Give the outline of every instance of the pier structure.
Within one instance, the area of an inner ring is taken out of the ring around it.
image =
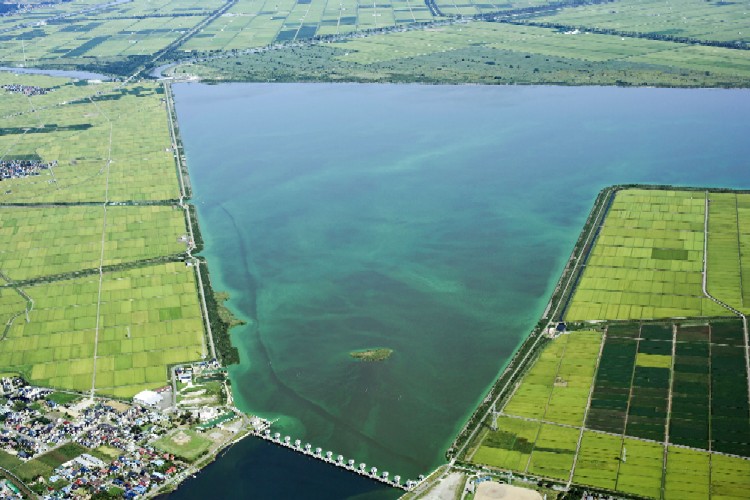
[[[405,483],[401,483],[401,476],[395,475],[391,477],[389,472],[385,471],[379,473],[376,467],[367,468],[367,464],[363,463],[358,464],[352,459],[347,460],[344,456],[339,454],[334,456],[334,452],[330,451],[323,452],[321,447],[314,448],[309,442],[303,445],[301,440],[297,439],[293,440],[290,436],[284,436],[283,439],[279,432],[272,432],[269,428],[253,431],[255,436],[275,444],[317,459],[360,475],[403,490],[408,491],[412,490],[420,481],[407,480]]]

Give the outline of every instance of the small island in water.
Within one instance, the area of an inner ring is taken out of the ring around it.
[[[350,356],[356,359],[364,361],[383,361],[389,358],[393,354],[393,349],[385,348],[372,348],[368,349],[355,350],[348,353]]]

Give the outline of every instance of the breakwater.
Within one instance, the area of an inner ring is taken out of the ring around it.
[[[286,436],[282,437],[280,433],[266,429],[254,432],[253,435],[272,443],[289,449],[338,467],[345,469],[354,473],[402,490],[409,491],[416,487],[423,478],[418,481],[412,480],[407,480],[402,483],[402,478],[398,475],[391,476],[388,471],[379,472],[376,467],[372,467],[368,468],[366,463],[359,463],[352,459],[347,459],[342,455],[329,451],[323,452],[322,448],[318,447],[314,448],[309,442],[303,445],[301,440],[297,439],[293,441],[290,436]]]

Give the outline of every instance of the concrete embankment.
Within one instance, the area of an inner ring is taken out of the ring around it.
[[[408,480],[403,484],[399,475],[390,476],[388,471],[379,472],[375,466],[368,469],[366,463],[361,463],[357,464],[355,460],[351,459],[347,459],[341,455],[336,455],[331,451],[323,452],[322,448],[313,448],[311,444],[307,443],[303,445],[299,439],[293,441],[289,435],[282,438],[280,432],[272,433],[270,429],[260,431],[253,432],[255,436],[275,444],[317,459],[360,475],[385,484],[389,486],[409,491],[419,482]]]

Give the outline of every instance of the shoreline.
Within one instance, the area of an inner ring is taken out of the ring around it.
[[[167,115],[180,190],[179,206],[184,210],[186,223],[191,237],[187,252],[186,264],[191,264],[195,275],[197,288],[201,301],[201,314],[204,325],[206,347],[210,349],[211,356],[215,358],[223,368],[239,362],[237,347],[232,346],[229,331],[233,325],[223,320],[218,311],[220,304],[211,285],[207,261],[204,257],[194,256],[192,252],[200,252],[203,248],[203,240],[198,221],[196,206],[189,202],[192,195],[192,188],[177,119],[170,82],[163,82]],[[185,480],[216,460],[219,455],[238,442],[256,432],[247,414],[233,405],[234,397],[231,384],[224,384],[229,393],[226,408],[239,416],[243,423],[242,429],[230,439],[223,443],[213,452],[199,459],[171,482],[148,495],[154,497],[176,490]]]
[[[540,348],[545,344],[542,328],[563,313],[567,298],[572,297],[581,269],[581,265],[593,245],[596,229],[606,215],[605,205],[618,190],[628,187],[639,187],[645,189],[656,189],[673,188],[696,191],[702,191],[709,188],[658,184],[620,184],[607,187],[601,190],[596,198],[567,262],[563,264],[560,277],[552,291],[541,318],[531,332],[521,340],[514,353],[501,370],[500,374],[484,397],[479,399],[480,404],[463,424],[457,422],[456,428],[461,429],[447,453],[449,458],[454,460],[466,446],[470,444],[474,433],[468,435],[464,434],[471,429],[473,422],[485,409],[489,409],[492,399],[496,403],[503,394],[497,391],[503,383],[510,385],[522,377]],[[731,188],[710,188],[714,191],[739,191]],[[209,296],[214,293],[209,282]],[[457,442],[462,436],[466,442]],[[199,230],[195,238],[201,237]],[[194,217],[194,205],[189,205],[193,210]],[[194,223],[197,228],[197,218]]]
[[[193,264],[197,282],[202,301],[203,319],[209,345],[213,354],[224,367],[240,362],[237,348],[232,345],[229,331],[233,325],[223,320],[219,313],[220,304],[212,287],[206,258],[201,256],[192,256],[193,252],[200,253],[204,247],[204,242],[198,220],[196,206],[190,202],[192,195],[192,188],[183,145],[179,132],[179,126],[170,82],[163,82],[168,117],[173,143],[173,150],[178,177],[180,184],[180,198],[179,203],[185,212],[186,221],[191,237],[191,243],[187,253]]]
[[[509,394],[495,392],[503,382],[506,387],[523,376],[533,362],[534,357],[531,353],[531,359],[527,359],[532,351],[535,355],[546,342],[537,345],[537,341],[543,336],[543,328],[557,322],[549,313],[552,309],[556,314],[563,300],[566,306],[573,294],[595,240],[597,222],[602,223],[607,211],[592,219],[592,215],[606,201],[611,202],[618,191],[625,189],[661,190],[665,189],[700,192],[706,191],[717,192],[750,193],[750,189],[742,189],[722,187],[690,186],[682,186],[671,184],[651,184],[629,183],[611,185],[603,188],[597,196],[577,240],[551,296],[543,314],[527,336],[520,342],[511,358],[506,362],[499,375],[487,391],[474,411],[461,428],[446,453],[446,459],[456,459],[467,445],[465,434],[470,427],[480,425],[484,418],[476,422],[477,414],[483,409],[491,409],[490,401],[497,403]],[[566,280],[573,288],[560,291],[561,286]],[[578,270],[580,257],[584,257],[583,265]],[[558,321],[561,321],[566,308],[562,309]],[[593,235],[594,237],[591,242],[583,241]],[[575,260],[576,264],[572,270],[570,265]],[[524,355],[523,360],[519,361],[519,355]],[[536,339],[530,346],[529,342]],[[461,449],[456,451],[458,445]],[[577,280],[571,283],[571,279]]]
[[[438,476],[443,477],[455,467],[470,466],[464,459],[471,455],[481,441],[483,423],[496,406],[503,406],[516,390],[518,383],[534,364],[541,350],[549,341],[545,332],[563,322],[564,314],[582,275],[588,258],[594,246],[601,227],[617,192],[624,189],[665,190],[749,194],[750,189],[694,186],[682,186],[670,184],[645,184],[634,183],[609,185],[599,192],[572,252],[555,287],[549,302],[538,323],[520,344],[491,387],[463,426],[446,452],[447,464],[440,466],[429,475],[433,476],[443,468],[445,470]],[[432,481],[427,480],[420,483],[412,493],[421,493],[432,487]],[[616,320],[607,322],[620,323]],[[573,260],[575,265],[571,268]]]
[[[582,271],[581,258],[588,255],[588,249],[593,247],[592,237],[606,215],[603,204],[612,199],[621,186],[610,186],[601,190],[595,201],[587,219],[542,316],[505,365],[505,367],[462,427],[445,453],[445,457],[452,464],[461,456],[472,442],[486,417],[496,404],[508,395],[508,388],[523,377],[542,347],[546,344],[544,332],[549,325],[553,323],[559,307],[563,300],[572,295],[575,287],[570,287]],[[551,309],[555,312],[549,315]],[[561,289],[564,282],[566,287]]]

